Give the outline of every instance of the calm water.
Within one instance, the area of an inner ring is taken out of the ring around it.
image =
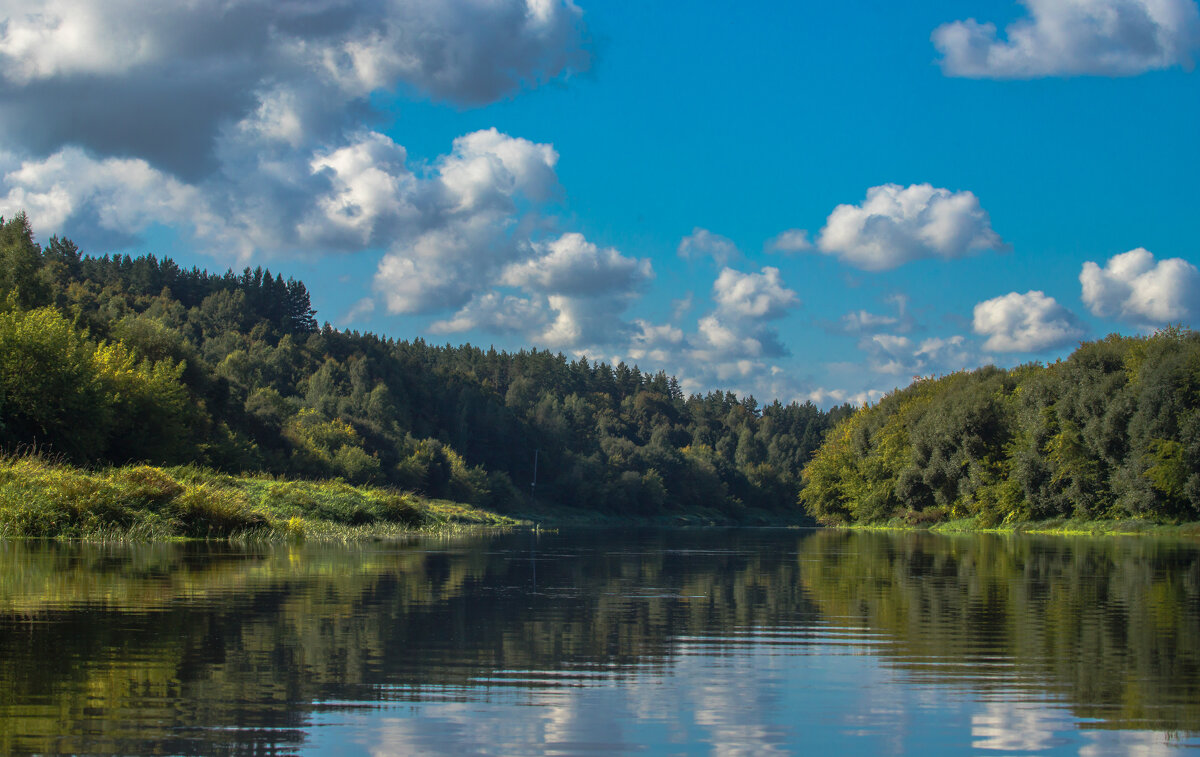
[[[0,752],[499,754],[982,754],[1177,755],[1200,747],[1200,549],[1194,544],[1146,539],[1100,539],[756,530],[525,533],[348,546],[78,545],[0,542]]]

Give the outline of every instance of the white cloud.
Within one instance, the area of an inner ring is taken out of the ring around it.
[[[963,336],[954,335],[949,337],[941,338],[936,337],[923,340],[913,354],[925,372],[935,368],[940,372],[954,371],[969,367],[979,362]]]
[[[995,352],[1035,352],[1064,345],[1083,337],[1085,332],[1076,316],[1043,292],[1035,290],[1022,294],[1014,292],[979,303],[974,308],[973,330],[978,334],[988,336],[983,348]]]
[[[569,0],[505,0],[482,3],[475,0],[441,0],[435,2],[405,1],[384,4],[385,11],[374,28],[359,27],[355,35],[346,35],[321,50],[324,65],[339,78],[365,91],[387,88],[398,79],[440,99],[469,104],[489,103],[522,86],[536,85],[563,72],[587,67],[588,59],[582,47],[582,12]]]
[[[630,358],[636,361],[648,360],[658,365],[668,364],[685,343],[684,333],[682,329],[670,324],[655,325],[643,320],[636,320],[635,324],[638,330],[631,338],[628,350]]]
[[[604,347],[615,345],[624,347],[635,328],[620,318],[629,301],[625,296],[591,298],[550,295],[547,299],[549,306],[556,313],[553,322],[539,335],[535,337],[538,343],[554,348],[568,349],[578,353],[598,354]]]
[[[769,322],[782,318],[800,302],[796,294],[784,285],[778,269],[764,266],[759,273],[744,273],[728,268],[723,269],[714,282],[712,293],[715,309],[698,319],[695,332],[689,335],[673,330],[665,332],[680,339],[666,340],[648,324],[640,323],[642,330],[637,347],[641,352],[669,358],[668,371],[691,377],[692,381],[685,385],[689,391],[737,382],[736,391],[774,397],[793,393],[788,381],[780,381],[772,372],[772,359],[790,354]]]
[[[698,323],[698,340],[704,356],[722,362],[751,357],[755,358],[762,357],[764,353],[764,346],[762,341],[754,336],[751,330],[740,328],[738,323],[723,322],[719,314],[711,314],[700,319]]]
[[[284,254],[352,251],[387,246],[390,252],[380,264],[376,282],[393,312],[419,312],[462,304],[490,277],[519,254],[529,229],[522,228],[519,207],[554,197],[559,190],[554,170],[558,156],[551,146],[508,136],[491,129],[456,138],[452,151],[419,176],[409,170],[405,148],[376,132],[357,132],[336,147],[281,154],[268,150],[244,160],[238,172],[189,184],[137,158],[99,158],[73,146],[45,158],[18,160],[9,154],[2,162],[12,168],[0,174],[0,210],[9,214],[24,208],[38,227],[91,244],[129,245],[152,224],[164,224],[190,234],[200,249],[245,260],[255,253]]]
[[[540,256],[509,265],[503,273],[501,281],[507,285],[520,287],[533,291],[585,297],[611,293],[630,293],[654,276],[649,259],[638,260],[624,256],[612,248],[601,249],[577,233],[566,233],[554,241],[534,245]]]
[[[312,172],[327,174],[331,185],[330,191],[316,200],[320,219],[309,226],[310,233],[302,236],[319,237],[326,228],[350,233],[358,244],[370,244],[380,223],[386,220],[393,223],[412,222],[419,212],[411,204],[416,188],[416,179],[406,168],[406,150],[386,136],[369,132],[352,144],[314,157],[310,164]]]
[[[768,252],[780,252],[787,253],[804,252],[813,249],[813,245],[808,236],[808,231],[801,229],[789,229],[777,235],[766,243],[765,248]]]
[[[671,318],[674,322],[680,320],[692,309],[694,297],[693,293],[689,292],[683,297],[672,301],[671,306],[671,310],[672,314]]]
[[[545,329],[551,320],[545,307],[530,299],[513,296],[505,296],[495,292],[489,292],[476,298],[449,319],[434,322],[429,329],[434,333],[442,334],[460,332],[475,329],[484,329],[492,332],[524,334]]]
[[[482,215],[448,220],[445,226],[429,230],[412,239],[397,243],[378,263],[373,286],[383,296],[389,312],[410,314],[429,313],[465,304],[476,293],[486,288],[493,279],[497,270],[518,254],[515,242],[507,232],[506,216]]]
[[[733,241],[725,237],[700,227],[695,227],[690,235],[682,239],[677,248],[677,254],[684,259],[698,259],[710,256],[718,265],[725,265],[740,258],[740,253]]]
[[[1156,262],[1153,254],[1142,247],[1110,258],[1103,268],[1094,262],[1085,262],[1080,275],[1083,301],[1094,315],[1124,320],[1142,326],[1160,326],[1172,322],[1195,323],[1200,314],[1200,272],[1195,265],[1180,258],[1172,258]]]
[[[871,368],[876,372],[888,374],[916,373],[918,367],[913,355],[914,349],[912,341],[907,337],[889,334],[875,334],[860,342],[860,347],[868,352]]]
[[[802,401],[804,396],[798,388],[798,379],[778,365],[776,359],[790,354],[771,322],[785,317],[799,302],[796,294],[785,286],[777,269],[765,266],[757,273],[745,273],[726,268],[720,272],[712,287],[713,308],[696,320],[694,329],[686,329],[678,324],[692,303],[690,295],[683,303],[675,302],[670,323],[656,324],[639,318],[622,335],[626,359],[640,362],[643,368],[662,369],[679,377],[683,389],[688,392],[709,391],[717,387],[743,394]],[[609,329],[618,328],[618,324],[610,324]]]
[[[9,151],[5,162],[24,166],[3,172],[0,197],[27,210],[37,227],[69,236],[87,248],[132,245],[154,223],[176,227],[206,251],[245,260],[255,254],[311,254],[396,245],[399,250],[477,249],[508,257],[517,195],[535,203],[553,199],[558,189],[553,148],[488,130],[462,136],[431,171],[409,169],[405,149],[384,135],[362,130],[373,114],[372,93],[401,91],[463,105],[484,104],[588,66],[582,11],[569,0],[302,0],[202,0],[148,4],[139,0],[0,0],[0,136]],[[413,268],[462,300],[461,278],[436,263],[434,252],[384,266],[387,271]]]
[[[1005,250],[1006,246],[1000,237],[992,230],[989,217],[974,194],[968,191],[953,192],[923,184],[902,187],[894,183],[870,188],[862,205],[838,205],[830,215],[818,239],[819,249],[861,269],[880,272],[922,258],[955,259],[983,250]]]
[[[603,347],[625,343],[636,331],[634,326],[622,320],[621,316],[639,290],[654,276],[649,260],[638,260],[624,256],[612,248],[601,249],[578,233],[567,233],[552,241],[527,243],[517,250],[523,257],[506,266],[498,278],[502,285],[519,288],[531,295],[529,299],[502,295],[495,291],[477,295],[451,318],[435,323],[433,328],[441,334],[477,328],[520,334],[540,346],[594,353]],[[418,273],[409,268],[400,279],[422,280]],[[482,289],[493,282],[478,282]],[[411,299],[417,292],[408,292]]]
[[[932,33],[933,42],[943,56],[942,69],[949,76],[1016,79],[1050,76],[1091,75],[1133,75],[1174,66],[1192,67],[1192,53],[1200,44],[1200,13],[1194,0],[1022,0],[1030,15],[1006,27],[1005,39],[998,38],[996,25],[971,19],[941,25]]]
[[[687,355],[690,367],[703,374],[715,374],[717,378],[743,377],[768,369],[763,359],[788,355],[777,331],[767,323],[784,317],[791,308],[800,303],[796,293],[783,285],[778,268],[763,267],[760,273],[744,273],[728,268],[723,269],[714,283],[712,293],[716,307],[712,312],[699,319],[696,333],[689,343],[691,348]]]
[[[981,362],[962,335],[929,338],[917,343],[907,337],[893,334],[876,334],[865,337],[858,346],[867,353],[869,369],[877,373],[896,376],[904,375],[913,376],[948,373],[977,365]]]
[[[298,147],[306,140],[327,143],[369,107],[366,97],[374,91],[410,88],[421,94],[462,105],[490,103],[516,91],[588,67],[582,12],[569,0],[389,0],[309,0],[283,3],[272,0],[199,0],[148,4],[139,0],[0,0],[0,91],[6,100],[0,126],[9,143],[41,157],[73,144],[99,156],[138,157],[191,181],[218,169],[221,141],[251,137],[277,139]]]
[[[559,186],[553,169],[558,157],[551,146],[507,136],[491,129],[456,138],[452,153],[438,162],[435,175],[413,185],[414,197],[402,206],[420,208],[418,222],[407,224],[405,234],[395,239],[378,266],[374,283],[392,313],[425,313],[464,305],[474,296],[489,288],[508,264],[533,251],[517,220],[518,198],[543,199],[552,196]]]
[[[783,285],[779,270],[773,267],[763,267],[758,274],[742,273],[730,268],[723,269],[714,284],[713,293],[719,312],[736,318],[769,320],[779,318],[786,314],[787,309],[800,303],[796,293]]]
[[[518,193],[538,201],[549,199],[560,190],[554,169],[559,157],[552,145],[535,143],[525,139],[511,137],[492,128],[471,133],[455,139],[452,154],[441,162],[439,173],[446,192],[447,204],[451,210],[474,211],[498,207],[506,212],[510,210],[512,197]]]
[[[111,158],[95,160],[77,148],[67,148],[43,160],[26,160],[4,175],[0,185],[9,191],[0,201],[0,214],[9,216],[24,209],[39,228],[60,229],[69,218],[81,215],[105,238],[119,242],[155,223],[189,226],[197,236],[220,235],[223,224],[212,211],[202,192],[156,169],[143,160]]]

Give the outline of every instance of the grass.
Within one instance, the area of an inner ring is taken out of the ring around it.
[[[1200,537],[1200,523],[1167,524],[1136,518],[1093,520],[1074,518],[1062,518],[991,525],[983,525],[974,518],[963,518],[932,523],[914,523],[907,519],[897,518],[883,523],[869,524],[851,524],[842,527],[859,530],[926,530],[937,533],[1008,533],[1074,535],[1144,535]]]
[[[86,470],[31,455],[0,457],[0,538],[31,537],[100,540],[160,540],[182,538],[262,539],[303,538],[347,540],[384,537],[417,531],[454,530],[465,527],[519,525],[516,520],[446,500],[433,500],[385,488],[350,485],[340,480],[318,481],[281,480],[268,476],[232,476],[193,466],[162,468],[143,465]]]

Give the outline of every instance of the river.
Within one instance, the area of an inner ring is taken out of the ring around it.
[[[0,749],[1,753],[346,754],[919,754],[1174,755],[1200,747],[1200,545],[1182,540],[752,529],[523,531],[348,544],[87,544],[0,541]]]

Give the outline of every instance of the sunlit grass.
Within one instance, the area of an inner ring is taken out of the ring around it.
[[[281,480],[268,476],[232,476],[193,466],[162,468],[144,465],[85,470],[34,455],[0,457],[0,538],[74,538],[99,541],[124,540],[150,541],[177,538],[264,539],[309,538],[347,541],[474,526],[516,526],[519,521],[459,503],[427,499],[414,494],[376,487],[352,486],[339,479],[322,481]]]
[[[932,524],[924,523],[914,523],[909,520],[897,518],[883,523],[869,524],[851,524],[838,527],[866,531],[929,531],[939,533],[1009,533],[1067,535],[1148,535],[1200,537],[1200,523],[1170,524],[1135,518],[1093,520],[1078,518],[1062,518],[1034,521],[1024,521],[998,525],[985,525],[975,518],[953,519]]]

